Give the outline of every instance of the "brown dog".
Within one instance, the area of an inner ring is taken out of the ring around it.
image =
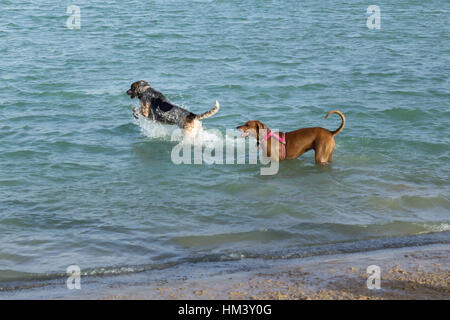
[[[258,148],[261,143],[266,155],[274,160],[279,161],[286,159],[296,159],[304,153],[312,149],[315,151],[315,158],[316,164],[324,165],[332,161],[332,155],[335,145],[334,137],[341,132],[344,127],[346,121],[344,115],[339,111],[335,110],[328,113],[325,118],[334,113],[338,114],[342,120],[340,127],[334,131],[330,131],[320,127],[304,128],[289,132],[283,133],[281,132],[277,135],[271,132],[268,127],[259,121],[255,120],[248,121],[243,125],[236,128],[242,132],[243,137],[251,136],[256,138]],[[276,146],[274,151],[272,145]]]

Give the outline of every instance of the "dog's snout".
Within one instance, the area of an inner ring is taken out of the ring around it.
[[[135,96],[135,95],[132,89],[130,89],[126,91],[127,95],[129,95],[132,100]]]

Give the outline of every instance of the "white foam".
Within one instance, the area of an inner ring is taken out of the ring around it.
[[[135,122],[140,127],[143,134],[151,139],[159,139],[166,140],[170,141],[171,138],[177,128],[176,126],[163,124],[152,120],[150,120],[141,115],[139,115]],[[182,138],[182,135],[179,136],[179,142]]]
[[[141,115],[139,115],[135,122],[141,129],[141,131],[144,135],[153,140],[162,140],[180,142],[212,149],[222,146],[225,154],[226,146],[235,146],[238,139],[246,140],[241,137],[240,133],[237,132],[235,136],[229,136],[217,129],[207,129],[204,125],[201,131],[193,138],[188,135],[183,135],[182,131],[178,126],[163,124],[149,119]],[[238,156],[239,160],[242,156],[245,160],[245,154]],[[247,152],[254,153],[250,150],[247,150]]]
[[[433,225],[428,224],[424,224],[424,227],[432,232],[440,232],[449,231],[450,229],[450,225],[446,223],[442,223],[437,225],[435,224],[431,224]]]
[[[215,129],[208,130],[203,125],[203,128],[193,140],[188,136],[184,136],[181,130],[177,126],[164,124],[151,120],[141,115],[139,115],[135,122],[140,127],[143,134],[151,139],[161,139],[171,141],[180,141],[185,140],[196,145],[199,144],[212,148],[217,143],[222,143],[225,145],[226,142],[234,142],[234,138],[226,135]]]

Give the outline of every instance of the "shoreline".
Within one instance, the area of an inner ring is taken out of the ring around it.
[[[118,294],[106,295],[97,298],[104,299],[184,299],[190,300],[203,299],[260,300],[274,299],[327,300],[355,299],[359,300],[378,299],[450,299],[450,275],[449,271],[450,263],[449,253],[450,249],[449,245],[430,245],[430,246],[393,249],[386,249],[363,253],[342,254],[331,256],[316,257],[312,259],[300,259],[278,266],[273,266],[264,270],[239,272],[231,274],[195,278],[184,281],[171,281],[162,286],[136,287],[127,294]],[[368,290],[367,285],[368,274],[365,269],[370,265],[378,265],[381,270],[380,289]]]
[[[148,285],[127,287],[125,291],[120,289],[93,295],[88,299],[118,299],[195,300],[204,299],[208,300],[223,299],[239,300],[296,299],[305,300],[368,299],[450,299],[449,285],[450,281],[450,246],[439,244],[420,247],[385,249],[361,253],[340,254],[328,256],[318,256],[310,258],[270,263],[270,266],[254,270],[211,275],[196,276],[188,278],[170,280]],[[381,268],[380,290],[368,290],[366,267],[376,264]],[[82,299],[89,297],[78,297]]]
[[[217,263],[204,263],[187,266],[179,266],[170,271],[158,270],[136,274],[87,278],[82,279],[82,290],[68,290],[64,278],[51,285],[22,290],[0,292],[0,299],[82,299],[95,300],[99,299],[114,300],[140,299],[161,300],[214,300],[218,299],[249,300],[287,299],[291,300],[380,299],[443,299],[450,300],[450,244],[433,244],[421,246],[384,249],[353,253],[345,253],[281,260],[269,260],[246,259],[240,261]],[[368,290],[367,285],[368,274],[366,270],[369,265],[379,265],[381,273],[379,290]]]

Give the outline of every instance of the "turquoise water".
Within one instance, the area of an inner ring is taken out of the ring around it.
[[[381,30],[369,30],[366,26],[367,2],[301,1],[105,1],[7,1],[0,3],[0,281],[30,281],[64,273],[68,265],[76,264],[93,274],[143,271],[200,261],[228,261],[254,258],[273,259],[346,250],[363,251],[383,247],[450,241],[449,157],[450,83],[449,3],[445,1],[377,1],[381,9]],[[314,165],[314,153],[281,163],[277,176],[260,176],[260,165],[174,165],[169,155],[177,142],[171,141],[171,128],[132,119],[131,101],[125,92],[133,81],[144,79],[174,102],[198,114],[212,107],[216,98],[222,104],[219,113],[203,122],[205,134],[214,136],[213,129],[229,130],[251,119],[258,119],[273,128],[288,131],[303,127],[320,126],[335,130],[341,123],[337,115],[324,120],[326,112],[337,108],[347,116],[346,128],[337,136],[333,164],[323,168]],[[67,6],[74,4],[81,7],[81,30],[66,28]]]

